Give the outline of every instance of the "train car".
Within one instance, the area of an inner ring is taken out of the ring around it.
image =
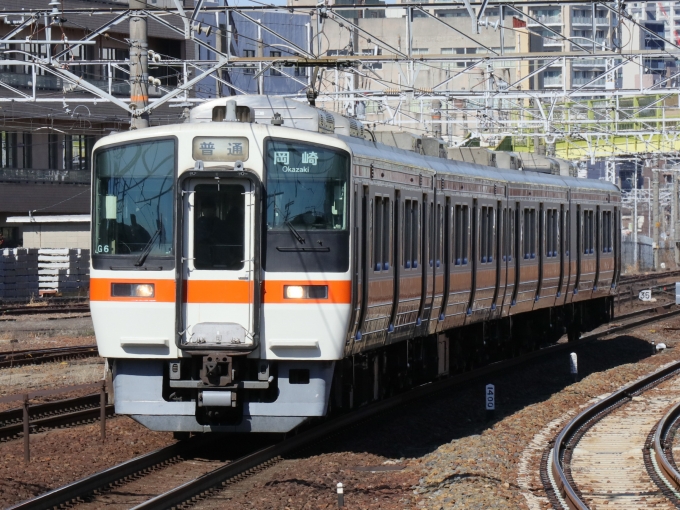
[[[604,182],[501,169],[416,154],[364,139],[364,128],[355,121],[283,98],[239,96],[208,102],[195,108],[190,122],[110,135],[96,143],[93,155],[91,310],[99,351],[111,366],[116,413],[128,415],[151,429],[179,432],[286,432],[311,419],[379,399],[410,386],[557,340],[566,330],[571,338],[609,318],[620,269],[620,194],[617,187]]]

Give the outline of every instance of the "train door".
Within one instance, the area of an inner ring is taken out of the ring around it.
[[[503,288],[501,295],[502,299],[502,311],[503,315],[508,315],[512,301],[514,292],[515,274],[515,266],[516,262],[513,257],[514,249],[514,210],[509,202],[503,210],[502,223],[503,228],[502,239],[502,260],[501,267],[503,268],[504,274],[500,281]]]
[[[389,341],[411,336],[419,316],[422,292],[422,275],[420,266],[422,262],[421,253],[421,242],[420,217],[421,203],[416,193],[405,189],[399,196],[399,255],[397,312],[393,314],[391,328],[394,333]]]
[[[380,186],[370,186],[366,204],[367,208],[364,223],[367,239],[366,250],[364,254],[366,267],[364,283],[367,287],[364,296],[364,312],[361,328],[363,347],[373,346],[384,343],[390,324],[394,299],[393,290],[394,269],[392,259],[392,230],[394,189]]]
[[[433,238],[430,244],[432,250],[432,254],[429,258],[429,266],[432,272],[432,309],[430,316],[428,331],[431,334],[435,333],[439,324],[442,320],[442,306],[444,301],[446,264],[446,260],[444,256],[445,249],[444,242],[446,201],[443,193],[440,192],[435,195],[432,208],[433,214],[432,220],[433,226]]]
[[[185,181],[183,187],[183,226],[184,236],[182,266],[182,323],[179,330],[184,332],[181,340],[185,348],[206,349],[234,349],[252,347],[256,342],[259,323],[257,312],[260,307],[259,276],[256,272],[255,250],[256,200],[253,183],[247,179],[215,176],[214,178],[191,178]]]
[[[448,307],[451,284],[452,253],[453,243],[452,235],[453,211],[451,197],[446,196],[443,208],[443,218],[442,247],[441,251],[442,257],[441,265],[444,273],[443,282],[443,296],[439,313],[437,331],[443,331],[446,320],[446,312]]]
[[[565,280],[565,232],[566,234],[565,225],[565,209],[564,204],[560,204],[559,215],[557,221],[557,233],[558,239],[557,244],[559,252],[559,277],[556,292],[556,305],[560,305],[563,301],[562,297],[563,287]]]
[[[451,226],[450,232],[451,248],[449,262],[449,281],[445,312],[444,323],[441,329],[447,329],[463,325],[467,312],[472,288],[473,288],[470,250],[471,240],[471,231],[470,227],[471,217],[471,201],[468,197],[454,194],[451,198],[450,218]]]
[[[514,274],[513,291],[511,297],[511,306],[516,306],[517,303],[521,278],[521,265],[523,240],[522,237],[522,218],[520,202],[516,202],[515,205],[513,222],[514,236],[513,248],[514,254]]]
[[[540,202],[538,210],[538,224],[537,247],[537,280],[535,302],[538,303],[541,297],[543,289],[543,283],[546,261],[546,245],[547,241],[546,228],[546,210],[544,204]]]
[[[355,305],[353,312],[354,321],[352,325],[352,339],[356,341],[361,339],[361,326],[363,321],[364,311],[364,305],[368,288],[366,284],[367,263],[365,257],[367,242],[367,227],[366,222],[368,195],[368,187],[355,184],[354,191],[353,209],[354,241],[352,253],[353,259],[353,267],[355,283],[353,290],[353,301]]]
[[[501,285],[505,286],[505,282],[507,270],[506,258],[503,251],[505,238],[504,234],[506,226],[504,221],[507,211],[505,210],[501,201],[497,201],[495,212],[495,232],[494,230],[495,245],[493,252],[495,259],[495,267],[496,271],[495,288],[491,306],[491,312],[493,317],[500,317],[502,309],[503,299],[503,294],[501,290]]]
[[[426,328],[432,313],[433,293],[434,284],[432,275],[434,274],[432,256],[434,255],[435,225],[434,197],[423,193],[421,208],[421,230],[422,234],[421,243],[422,256],[421,273],[421,283],[422,287],[421,294],[421,301],[416,326],[419,327],[424,323]]]

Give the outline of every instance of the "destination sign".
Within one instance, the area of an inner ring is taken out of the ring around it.
[[[193,138],[192,151],[193,159],[211,162],[225,162],[246,161],[248,158],[249,150],[248,139],[245,137],[218,137],[202,136]]]

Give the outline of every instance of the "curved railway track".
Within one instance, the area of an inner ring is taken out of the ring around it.
[[[97,345],[86,345],[84,346],[62,347],[44,349],[22,350],[0,353],[0,368],[6,368],[26,365],[37,364],[60,361],[98,356]]]
[[[144,483],[144,477],[153,477],[166,485],[173,480],[176,485],[148,500],[134,503],[136,509],[157,509],[180,508],[234,487],[241,482],[277,463],[283,456],[312,445],[378,414],[439,391],[466,384],[476,379],[506,370],[541,356],[572,349],[576,345],[680,314],[680,307],[669,310],[669,306],[640,311],[619,318],[612,327],[583,336],[577,341],[552,346],[511,359],[491,364],[474,371],[453,376],[447,379],[417,387],[410,391],[363,407],[310,428],[284,440],[250,452],[235,460],[213,463],[214,469],[206,470],[211,463],[203,463],[196,468],[196,457],[200,452],[201,438],[193,438],[147,454],[11,507],[15,510],[47,509],[66,504],[88,508],[96,508],[106,505],[123,505],[125,500],[130,503],[129,494],[149,493],[151,478]],[[197,470],[202,471],[199,476],[186,477]]]
[[[79,425],[98,420],[100,416],[100,394],[92,394],[83,396],[29,405],[29,425],[32,433],[60,427]],[[15,408],[0,413],[0,442],[23,436],[23,408]],[[114,405],[106,405],[106,412],[109,416],[114,414]]]
[[[671,403],[680,399],[680,379],[675,379],[680,373],[680,360],[619,390],[591,405],[577,416],[560,432],[551,448],[544,455],[540,474],[553,508],[584,510],[608,505],[612,508],[677,508],[680,504],[680,496],[665,478],[660,469],[664,464],[672,466],[663,448],[668,432],[677,428],[678,406],[668,425],[657,424],[657,419]],[[668,385],[659,385],[672,379]]]

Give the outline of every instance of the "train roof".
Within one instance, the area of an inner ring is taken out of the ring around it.
[[[490,179],[516,185],[529,184],[539,184],[582,189],[605,192],[620,192],[619,188],[612,183],[600,180],[586,179],[527,171],[522,171],[492,167],[455,160],[450,160],[422,155],[376,142],[339,135],[327,135],[338,138],[348,145],[354,155],[389,161],[416,166],[436,172],[478,178]]]

